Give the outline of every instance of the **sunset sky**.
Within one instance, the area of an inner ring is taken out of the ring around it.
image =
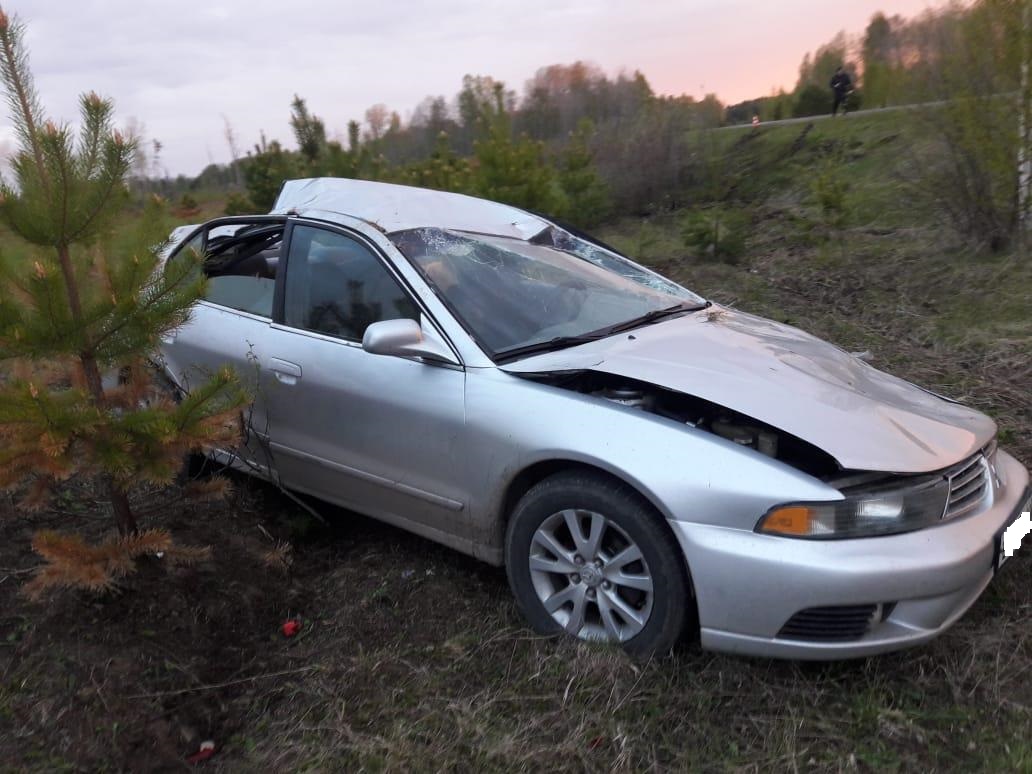
[[[26,22],[31,60],[41,97],[50,117],[75,120],[78,94],[91,89],[115,99],[120,122],[133,119],[164,144],[163,165],[170,174],[197,174],[207,163],[229,161],[223,116],[231,122],[243,148],[253,147],[261,131],[290,145],[289,104],[295,92],[306,98],[312,111],[323,118],[331,135],[344,133],[348,119],[362,119],[366,108],[382,101],[406,119],[426,95],[455,96],[464,73],[491,75],[519,92],[540,66],[586,60],[610,74],[641,69],[657,93],[701,97],[712,91],[728,104],[793,86],[802,56],[831,39],[840,29],[859,36],[875,11],[911,17],[940,3],[929,0],[725,0],[520,0],[396,0],[392,3],[358,3],[347,0],[226,0],[166,2],[143,0],[0,0],[3,9]],[[0,119],[0,152],[11,150],[7,115]]]

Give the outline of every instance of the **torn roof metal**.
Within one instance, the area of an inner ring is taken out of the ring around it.
[[[292,212],[318,211],[321,218],[337,213],[365,220],[387,233],[415,228],[427,227],[480,233],[527,240],[550,225],[547,220],[511,206],[459,194],[385,183],[339,178],[313,178],[286,181],[270,214],[285,214]]]

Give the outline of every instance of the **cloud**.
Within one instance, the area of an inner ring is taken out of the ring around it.
[[[880,3],[870,0],[836,4],[815,0],[785,0],[776,4],[760,0],[652,0],[648,4],[611,0],[396,0],[388,4],[335,0],[230,0],[163,2],[128,0],[23,0],[13,9],[28,26],[27,41],[39,91],[51,117],[75,120],[78,93],[90,89],[114,98],[121,121],[133,117],[164,145],[164,163],[171,173],[196,174],[209,160],[228,161],[223,115],[229,118],[243,147],[251,147],[263,129],[269,137],[289,141],[289,104],[295,92],[303,96],[331,133],[343,132],[349,119],[361,119],[367,106],[383,102],[405,117],[426,95],[455,95],[465,73],[492,75],[518,91],[540,66],[586,59],[613,74],[622,69],[641,69],[660,93],[716,93],[730,102],[768,92],[773,85],[792,86],[801,55],[824,42],[843,26],[857,32]],[[925,0],[896,0],[892,12],[920,10]]]

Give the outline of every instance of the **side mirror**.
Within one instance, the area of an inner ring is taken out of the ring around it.
[[[364,334],[362,344],[363,349],[372,354],[405,357],[419,357],[429,361],[456,365],[460,364],[447,346],[429,326],[425,328],[412,319],[396,319],[374,323],[368,326]]]

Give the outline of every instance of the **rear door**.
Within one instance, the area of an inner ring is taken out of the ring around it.
[[[206,295],[194,308],[190,322],[163,338],[161,350],[168,376],[185,391],[207,380],[212,373],[227,366],[236,370],[245,386],[258,398],[246,413],[247,423],[243,447],[239,451],[242,464],[267,477],[274,478],[275,471],[268,445],[266,406],[261,397],[265,391],[265,376],[258,366],[267,356],[265,351],[272,323],[275,293],[280,272],[285,218],[264,216],[252,218],[229,218],[213,221],[200,228],[171,255],[169,261],[181,260],[191,253],[205,256],[204,269],[209,279]]]

